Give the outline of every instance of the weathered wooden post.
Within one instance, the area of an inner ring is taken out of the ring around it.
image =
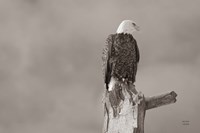
[[[117,108],[119,110],[117,115],[118,116],[114,117],[113,112],[113,110],[110,103],[109,96],[109,91],[106,90],[103,102],[104,106],[104,122],[103,133],[144,133],[144,124],[145,114],[146,110],[158,107],[172,103],[175,103],[177,94],[173,91],[159,95],[151,97],[144,97],[144,96],[141,92],[137,92],[134,85],[123,85],[122,88],[122,94],[124,95],[124,99]]]

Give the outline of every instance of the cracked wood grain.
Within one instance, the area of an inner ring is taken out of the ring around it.
[[[103,133],[144,133],[144,123],[146,111],[147,110],[162,106],[173,103],[177,102],[176,101],[177,94],[173,91],[169,92],[163,94],[150,97],[145,97],[141,92],[137,92],[134,85],[125,85],[122,87],[122,91],[124,98],[124,99],[119,105],[119,111],[116,118],[115,116],[114,118],[113,111],[113,110],[110,103],[109,96],[107,91],[105,92],[104,105],[104,124]]]

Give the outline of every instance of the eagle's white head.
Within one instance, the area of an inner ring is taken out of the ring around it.
[[[136,25],[134,21],[130,20],[126,20],[122,21],[117,30],[117,33],[125,33],[132,34],[133,36],[133,32],[138,31],[139,31],[139,26]]]

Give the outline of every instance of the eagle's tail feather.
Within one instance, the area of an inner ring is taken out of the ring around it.
[[[124,97],[122,92],[122,88],[119,82],[115,82],[114,86],[111,87],[114,87],[109,90],[111,91],[108,91],[109,95],[109,100],[113,109],[113,114],[115,118],[120,111],[119,108],[120,102],[124,100]]]

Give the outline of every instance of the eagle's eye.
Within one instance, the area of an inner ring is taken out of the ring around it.
[[[135,25],[137,24],[133,23],[132,22],[133,26],[137,26]]]

